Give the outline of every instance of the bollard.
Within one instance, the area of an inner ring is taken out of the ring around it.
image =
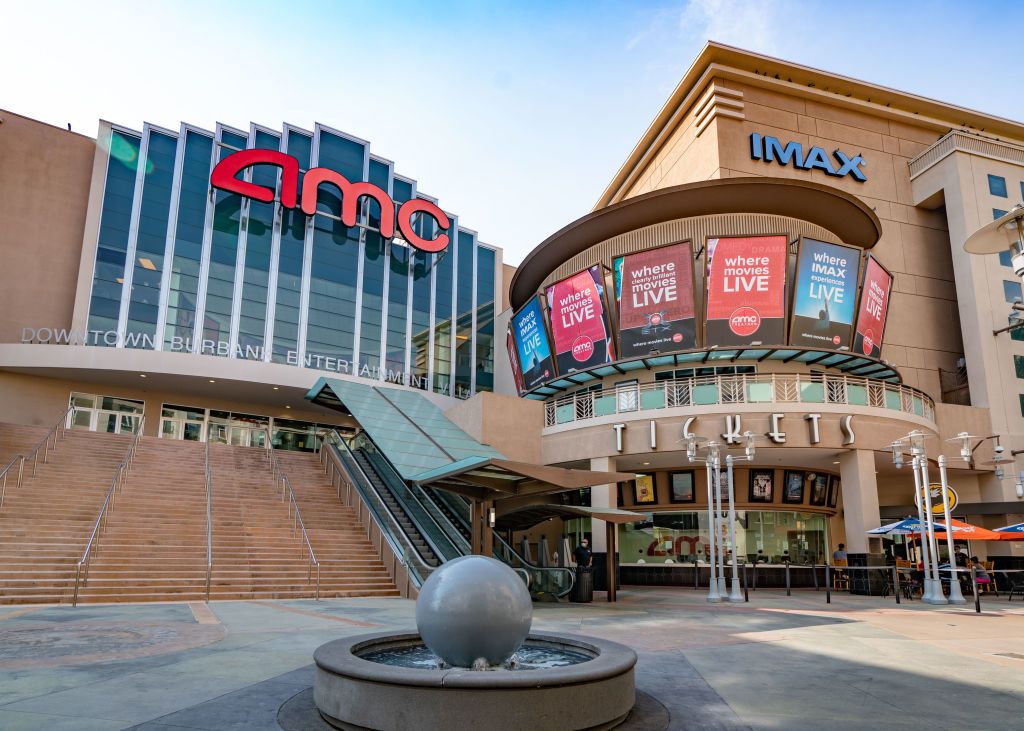
[[[790,564],[787,560],[785,563],[785,575],[786,593],[787,597],[791,596],[790,568]]]
[[[816,568],[816,564],[812,563],[811,565],[813,582],[814,583],[815,591],[819,591],[819,585],[817,577]]]
[[[831,603],[831,575],[830,566],[826,561],[825,568],[825,574],[826,596],[826,603],[829,604]]]
[[[748,565],[744,561],[743,567],[743,571],[742,578],[744,593],[744,601],[749,603],[749,584]]]
[[[694,562],[694,589],[696,590],[698,589],[699,573],[699,564],[698,560],[695,555]]]
[[[981,613],[980,602],[980,598],[976,578],[976,570],[972,562],[971,569],[971,580],[976,613]]]
[[[897,604],[901,604],[899,576],[898,568],[895,564],[893,567],[893,585],[896,601]]]
[[[756,558],[753,569],[753,576],[752,587],[756,592],[757,586],[757,573],[758,563]]]

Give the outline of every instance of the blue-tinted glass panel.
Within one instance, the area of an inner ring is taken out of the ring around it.
[[[360,370],[365,366],[372,371],[380,367],[380,351],[383,326],[383,302],[384,282],[386,274],[386,242],[379,232],[374,230],[368,230],[364,232],[365,246],[365,255],[363,263],[363,274],[359,354]],[[389,188],[390,169],[388,165],[372,159],[369,164],[369,181],[387,192]],[[367,199],[363,203],[371,229],[379,229],[381,212],[378,204]]]
[[[455,382],[454,395],[460,398],[467,398],[471,392],[471,383],[473,366],[472,349],[473,282],[474,278],[474,251],[476,244],[475,235],[465,231],[457,231],[456,300],[456,328]]]
[[[433,255],[416,250],[412,256],[411,271],[413,282],[411,328],[411,374],[414,378],[412,385],[422,388],[427,388],[430,348],[430,296]]]
[[[110,144],[91,296],[88,323],[89,330],[113,331],[117,329],[135,185],[141,142],[140,138],[113,130]],[[109,344],[99,337],[97,345]]]
[[[494,354],[493,350],[494,336],[495,296],[496,292],[495,281],[496,254],[493,250],[477,245],[477,298],[476,391],[493,391]]]
[[[156,132],[150,132],[143,179],[143,186],[125,338],[125,347],[156,349],[156,328],[159,311],[159,301],[172,193],[174,168],[178,139]]]
[[[276,202],[265,203],[250,199],[246,225],[246,241],[239,321],[237,357],[253,360],[263,359],[270,263]],[[252,182],[273,189],[277,190],[279,178],[279,168],[259,164],[252,169]],[[277,150],[280,145],[279,136],[257,129],[254,140],[254,148]]]
[[[1022,297],[1022,290],[1020,282],[1012,281],[1003,281],[1004,297],[1006,301],[1011,303],[1016,302],[1024,302],[1024,297]]]
[[[1003,197],[1007,197],[1007,188],[1005,178],[989,174],[988,177],[988,183],[990,194],[994,196]]]
[[[195,333],[195,317],[200,267],[213,145],[213,138],[189,130],[186,134],[174,240],[174,250],[169,281],[168,299],[164,337],[164,348],[173,351],[190,351]]]
[[[274,318],[272,361],[282,363],[298,364],[298,335],[302,272],[305,244],[306,218],[300,210],[285,209],[282,213],[280,248],[278,263],[278,274]],[[311,164],[312,137],[294,132],[290,132],[287,139],[287,153],[299,160],[300,168],[307,170]]]
[[[409,298],[408,294],[411,254],[410,248],[392,241],[389,245],[390,255],[387,274],[388,278],[388,307],[387,326],[385,336],[385,378],[390,381],[404,383],[403,374],[406,370],[406,339],[408,331],[408,311]],[[397,206],[412,198],[412,183],[394,177],[392,187],[392,197]]]
[[[453,247],[449,248],[435,255],[435,280],[434,355],[434,378],[433,387],[436,393],[450,394],[451,384],[451,360],[453,329],[452,314],[453,310],[454,262],[456,253]]]

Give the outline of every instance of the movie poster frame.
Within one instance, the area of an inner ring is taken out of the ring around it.
[[[829,481],[827,493],[826,507],[830,509],[837,509],[838,494],[841,489],[841,478],[836,475],[831,475]]]
[[[831,475],[817,472],[813,480],[808,480],[810,490],[807,495],[807,502],[808,506],[817,507],[826,507],[828,500],[828,492]],[[820,501],[815,501],[815,491],[819,481],[823,482]]]
[[[748,502],[759,504],[773,504],[776,492],[776,483],[775,478],[776,474],[776,470],[772,468],[750,468],[748,471]],[[755,477],[760,474],[762,475],[767,473],[771,475],[769,495],[768,499],[759,498],[754,496],[754,487]]]
[[[601,281],[603,285],[602,301],[604,324],[611,344],[614,349],[613,357],[597,367],[609,366],[619,360],[617,334],[612,331],[611,317],[612,313],[608,304],[609,274],[612,278],[612,286],[614,286],[614,274],[602,260],[594,264],[582,268],[569,275],[559,277],[550,283],[542,284],[541,290],[535,295],[542,300],[545,311],[544,315],[548,324],[549,340],[555,377],[564,377],[577,373],[584,372],[589,369],[576,369],[563,374],[559,369],[557,360],[558,356],[554,340],[553,328],[551,324],[551,311],[547,293],[548,289],[591,269],[597,266],[601,271]],[[545,383],[550,383],[553,378]],[[537,388],[543,387],[542,383]]]
[[[696,475],[696,470],[673,470],[668,472],[669,503],[674,504],[692,504],[696,503],[697,490]],[[678,474],[688,474],[691,482],[691,499],[687,500],[676,499],[674,488],[674,476]]]
[[[879,342],[884,346],[886,333],[888,326],[891,297],[895,287],[895,278],[893,273],[880,262],[874,254],[866,252],[863,258],[861,279],[856,307],[858,318],[866,280],[869,260],[873,260],[890,278],[890,288],[886,306],[886,315]],[[872,358],[866,354],[858,353],[854,350],[856,335],[857,318],[854,319],[850,353],[861,357]],[[881,362],[881,346],[877,360]]]
[[[807,472],[803,470],[792,470],[788,469],[784,471],[784,476],[781,493],[781,502],[785,504],[796,505],[803,505],[807,496]],[[788,495],[787,486],[789,482],[790,475],[797,475],[801,475],[801,485],[800,500],[794,500],[788,499]]]
[[[801,234],[797,238],[797,249],[793,266],[792,288],[789,294],[787,331],[786,344],[797,348],[823,350],[830,350],[835,352],[852,354],[856,330],[856,322],[859,311],[862,288],[861,279],[866,267],[864,263],[865,253],[863,248],[850,244],[829,242],[822,239]],[[853,313],[849,327],[848,347],[844,348],[831,348],[796,344],[792,342],[796,314],[795,309],[795,302],[797,295],[797,285],[799,273],[800,258],[803,248],[804,238],[817,242],[849,249],[856,252],[859,271],[853,285],[854,292]]]
[[[665,355],[685,352],[700,348],[702,344],[704,315],[697,300],[697,285],[699,281],[697,269],[697,258],[694,252],[694,240],[691,236],[676,241],[656,245],[630,252],[611,256],[610,272],[611,288],[606,287],[606,291],[615,292],[615,261],[620,258],[646,253],[660,249],[680,245],[688,245],[691,258],[691,297],[694,313],[694,347],[686,348],[642,356],[632,356],[630,360],[658,357]],[[619,297],[613,297],[614,309],[616,351],[619,356],[618,360],[623,360],[621,336],[619,304]]]
[[[533,392],[551,382],[559,376],[550,325],[546,300],[542,293],[538,292],[531,297],[519,308],[511,313],[509,320],[509,328],[513,335],[513,344],[515,344],[515,336],[514,319],[521,312],[526,309],[534,298],[538,300],[544,333],[551,356],[552,370],[552,377],[532,387],[527,387],[524,372],[523,379],[524,394]],[[518,347],[516,347],[516,356],[518,360]],[[519,372],[523,373],[521,363]]]
[[[760,233],[736,233],[716,235],[705,235],[702,252],[704,257],[701,275],[702,279],[703,301],[700,312],[702,321],[700,330],[702,338],[697,347],[707,349],[714,345],[709,343],[707,328],[709,320],[707,312],[709,293],[708,279],[709,271],[708,262],[709,250],[708,243],[709,239],[734,238],[772,237],[784,237],[786,241],[786,260],[784,268],[783,305],[784,314],[783,319],[783,342],[779,343],[766,342],[761,345],[739,345],[731,344],[718,346],[724,349],[735,349],[739,350],[755,348],[767,348],[785,346],[789,343],[789,330],[791,309],[789,305],[791,285],[791,279],[789,275],[791,254],[789,249],[799,240],[799,234],[795,237],[787,230],[786,232]]]

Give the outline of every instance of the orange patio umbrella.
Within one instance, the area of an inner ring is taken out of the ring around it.
[[[996,541],[1001,540],[1003,536],[999,533],[988,529],[951,518],[948,522],[954,528],[953,533],[953,541],[970,540],[968,541],[983,540],[991,540]],[[947,534],[943,531],[936,531],[936,540],[944,540]],[[937,518],[935,522],[939,522]]]

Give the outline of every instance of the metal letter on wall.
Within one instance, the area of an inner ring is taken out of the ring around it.
[[[843,445],[848,446],[854,444],[856,436],[852,426],[853,415],[848,415],[841,418],[840,423],[840,427],[843,434]]]
[[[765,434],[767,435],[773,443],[780,444],[786,443],[786,433],[781,430],[781,422],[785,415],[781,413],[773,413],[771,416],[771,430]]]
[[[623,423],[619,423],[613,425],[616,437],[616,449],[619,453],[623,451],[623,432],[627,426]]]
[[[740,415],[726,415],[726,430],[722,435],[727,444],[740,444],[742,424]]]
[[[811,444],[817,444],[821,442],[819,423],[821,417],[821,413],[812,413],[805,415],[804,419],[808,421],[809,427],[809,440]]]
[[[650,422],[650,449],[655,450],[657,446],[656,420],[651,419]]]
[[[682,435],[683,439],[687,439],[695,436],[691,431],[691,427],[693,423],[697,420],[697,417],[688,417],[683,425]]]

